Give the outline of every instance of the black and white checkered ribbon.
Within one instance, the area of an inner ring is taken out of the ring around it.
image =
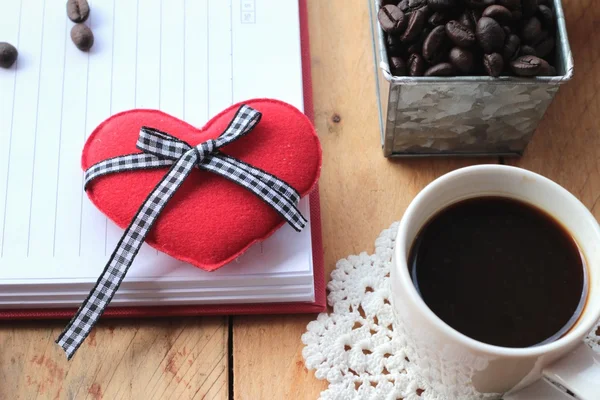
[[[261,113],[243,104],[225,131],[216,139],[211,139],[196,146],[192,146],[168,134],[152,128],[142,127],[136,146],[142,153],[120,156],[100,162],[90,167],[85,173],[84,185],[86,186],[97,177],[113,173],[143,169],[171,167],[168,172],[148,196],[125,231],[99,279],[82,305],[56,341],[64,350],[69,360],[83,342],[114,296],[151,228],[166,204],[192,170],[195,167],[215,173],[250,190],[277,211],[295,230],[300,231],[307,222],[296,206],[300,198],[298,192],[285,182],[268,173],[218,151],[222,147],[249,133],[261,119]]]

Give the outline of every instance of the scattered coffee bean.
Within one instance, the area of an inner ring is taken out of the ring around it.
[[[386,5],[380,9],[378,13],[378,19],[381,26],[383,30],[389,33],[393,33],[400,32],[404,29],[406,22],[405,14],[397,7],[393,5]]]
[[[408,61],[409,74],[414,77],[419,76],[423,76],[425,72],[426,68],[426,63],[424,59],[421,55],[417,54],[412,54]]]
[[[450,52],[449,58],[451,63],[460,71],[466,74],[473,71],[474,63],[474,58],[473,53],[469,50],[462,48],[458,47],[454,47]]]
[[[510,24],[512,20],[512,14],[510,10],[503,6],[497,5],[493,5],[488,7],[483,11],[482,16],[492,18],[502,25]]]
[[[553,37],[548,36],[537,44],[534,48],[535,50],[536,56],[543,58],[548,56],[552,51],[553,50],[555,45],[555,41]]]
[[[526,45],[522,45],[519,50],[519,56],[523,56],[530,55],[536,56],[537,54],[535,48],[534,48],[531,46]]]
[[[538,42],[542,33],[542,28],[540,20],[536,17],[532,17],[526,21],[523,26],[522,31],[522,39],[524,43],[529,44],[534,44]]]
[[[539,5],[538,7],[537,14],[543,26],[547,29],[552,29],[554,26],[554,14],[552,10],[548,7],[544,5]]]
[[[425,11],[415,11],[411,13],[406,29],[400,38],[401,42],[409,43],[416,39],[423,28],[427,19],[427,15]]]
[[[399,7],[405,14],[408,10],[409,4],[408,5],[408,0],[401,0],[397,5],[398,9]]]
[[[521,10],[523,14],[524,17],[530,17],[534,15],[537,9],[538,5],[538,0],[521,0]]]
[[[70,20],[76,23],[80,23],[84,22],[88,19],[90,11],[89,5],[87,0],[68,0],[66,5],[67,11],[67,15]]]
[[[472,46],[475,42],[476,38],[474,33],[468,28],[462,25],[456,20],[452,20],[447,23],[445,27],[445,31],[447,35],[454,43],[456,45],[460,47],[468,47]]]
[[[542,65],[545,61],[535,56],[530,55],[526,55],[518,58],[510,63],[511,68],[516,75],[526,77],[535,76],[539,73],[542,68]]]
[[[438,76],[451,76],[456,74],[456,70],[452,64],[447,62],[445,63],[441,63],[433,66],[426,70],[424,76],[431,76],[429,77]]]
[[[514,59],[519,55],[520,41],[519,36],[512,34],[507,37],[504,45],[502,54],[506,62],[510,61]]]
[[[501,73],[504,68],[504,62],[502,56],[498,53],[488,54],[484,55],[484,59],[483,61],[485,69],[489,76],[496,77],[500,76]]]
[[[5,68],[10,68],[14,64],[18,57],[18,52],[16,48],[12,45],[6,42],[0,42],[0,67]]]
[[[433,9],[435,11],[440,11],[449,10],[457,6],[456,0],[429,0],[428,3],[429,7]]]
[[[390,60],[390,66],[392,75],[397,76],[405,76],[407,71],[406,68],[406,64],[402,58],[400,57],[391,57]]]
[[[447,45],[447,41],[446,32],[445,26],[439,26],[432,30],[423,43],[422,53],[424,58],[431,64],[437,64],[444,53],[444,49]]]
[[[83,51],[87,51],[93,46],[94,42],[94,37],[92,32],[89,27],[83,24],[75,24],[71,30],[71,38],[73,42],[79,50]]]
[[[480,45],[486,54],[489,54],[502,49],[505,39],[505,33],[502,27],[494,19],[487,17],[482,17],[478,22],[476,32],[477,39]]]

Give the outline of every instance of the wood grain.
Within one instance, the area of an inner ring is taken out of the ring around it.
[[[350,254],[373,250],[373,242],[381,230],[400,218],[407,205],[419,190],[436,177],[455,168],[481,161],[470,159],[432,159],[389,161],[382,156],[375,98],[375,73],[370,39],[367,1],[308,0],[316,126],[323,144],[324,162],[321,184],[321,198],[325,260],[328,275],[337,260]],[[0,322],[0,399],[223,399],[228,397],[227,318],[185,318],[102,322],[69,364],[53,342],[65,322]],[[600,46],[593,33],[600,31],[600,9],[593,6],[593,0],[563,0],[569,34],[575,58],[575,78],[561,89],[546,114],[524,156],[507,162],[544,174],[572,191],[599,218],[600,214],[600,140],[598,125],[600,118]],[[233,353],[234,395],[236,399],[315,399],[327,386],[303,366],[301,337],[313,315],[295,316],[234,317]]]
[[[315,124],[322,142],[324,159],[320,186],[326,273],[327,278],[337,259],[363,251],[372,252],[374,241],[381,231],[400,218],[412,198],[428,183],[436,177],[451,170],[480,160],[429,159],[390,161],[384,158],[381,148],[376,97],[374,64],[371,43],[367,1],[353,2],[310,0],[308,4],[315,114]],[[294,316],[235,317],[233,331],[234,396],[236,400],[271,399],[316,399],[326,387],[326,382],[316,380],[312,371],[306,371],[301,353],[303,347],[300,338],[307,325],[316,315]],[[489,158],[489,162],[497,162],[496,158]]]
[[[143,399],[147,400],[178,399],[224,399],[228,398],[227,318],[216,317],[212,318],[186,318],[124,321],[117,320],[100,322],[71,361],[67,362],[63,351],[53,342],[64,326],[65,321],[0,322],[0,400],[25,399],[89,399],[93,400],[110,399]]]

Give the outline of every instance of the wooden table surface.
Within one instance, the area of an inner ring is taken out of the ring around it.
[[[316,399],[327,386],[304,367],[300,337],[314,315],[188,318],[119,321],[107,320],[100,323],[72,361],[68,362],[53,341],[64,325],[64,321],[0,322],[0,400],[25,399],[251,399]],[[316,125],[324,150],[323,172],[320,185],[325,261],[327,277],[338,259],[363,251],[372,251],[375,238],[394,221],[399,220],[410,201],[427,183],[444,173],[462,166],[481,162],[498,163],[500,159],[429,159],[389,161],[382,156],[375,100],[375,77],[367,1],[308,0]],[[600,31],[600,8],[593,6],[593,0],[563,0],[571,45],[575,60],[575,78],[561,88],[523,157],[505,162],[538,172],[558,182],[579,197],[598,219],[600,215],[600,98],[600,43],[593,34]]]

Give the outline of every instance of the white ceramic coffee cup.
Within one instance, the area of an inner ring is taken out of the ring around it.
[[[408,207],[399,226],[391,271],[393,305],[396,318],[395,329],[405,336],[411,356],[410,361],[416,365],[422,378],[429,382],[437,392],[449,399],[476,399],[487,398],[555,400],[572,398],[557,387],[569,390],[582,400],[600,400],[600,357],[582,341],[600,319],[600,228],[594,217],[582,203],[569,192],[549,179],[523,169],[501,165],[478,165],[457,170],[438,178],[421,191]],[[451,204],[464,199],[487,195],[504,196],[525,201],[546,211],[565,226],[578,244],[587,263],[588,291],[585,307],[575,325],[564,335],[551,343],[525,348],[506,348],[479,342],[460,333],[446,324],[428,308],[413,285],[407,265],[407,259],[413,240],[425,223],[437,212]]]

